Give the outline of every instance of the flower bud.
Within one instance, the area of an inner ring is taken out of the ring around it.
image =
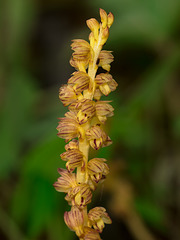
[[[108,21],[108,17],[106,11],[100,8],[100,16],[102,24],[102,27],[105,28],[106,28]]]
[[[94,18],[92,18],[86,21],[87,25],[92,32],[93,32],[94,36],[94,37],[97,41],[98,37],[98,31],[100,26],[98,21]]]
[[[114,21],[114,15],[110,12],[108,15],[108,24],[107,24],[109,28],[110,28]]]
[[[74,149],[78,149],[79,147],[79,142],[75,139],[73,139],[73,140],[69,142],[69,143],[65,145],[65,149],[66,151]]]

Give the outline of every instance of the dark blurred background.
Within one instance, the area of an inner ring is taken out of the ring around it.
[[[180,240],[180,70],[180,0],[88,0],[84,1],[66,0],[1,0],[0,5],[0,77],[1,81],[0,94],[0,119],[1,123],[0,148],[0,240],[71,240],[76,239],[75,234],[68,229],[64,223],[63,217],[64,211],[70,209],[64,199],[64,194],[56,192],[52,185],[58,177],[57,168],[66,166],[59,156],[64,150],[64,141],[56,136],[57,117],[62,117],[67,110],[62,105],[58,98],[58,90],[61,85],[66,82],[74,70],[68,63],[72,53],[70,48],[71,40],[77,38],[88,40],[89,31],[84,21],[92,17],[99,19],[99,7],[114,14],[115,21],[110,31],[110,36],[104,49],[113,51],[115,59],[112,65],[111,73],[119,85],[117,90],[105,99],[113,100],[112,104],[115,109],[115,116],[108,120],[106,125],[108,133],[114,144],[97,152],[96,156],[108,158],[111,170],[111,174],[107,179],[97,190],[90,207],[97,206],[105,206],[113,221],[113,225],[107,225],[102,234],[102,239],[143,240]]]

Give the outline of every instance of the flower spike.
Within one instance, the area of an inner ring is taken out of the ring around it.
[[[103,128],[107,118],[113,116],[114,108],[111,106],[110,101],[101,101],[101,95],[108,95],[117,88],[117,83],[109,72],[114,58],[111,51],[102,50],[103,45],[105,44],[109,36],[109,30],[115,18],[112,13],[107,14],[105,10],[100,9],[100,16],[101,20],[99,23],[94,17],[86,21],[87,25],[90,30],[89,38],[89,42],[82,39],[77,39],[73,40],[71,46],[73,53],[70,62],[71,66],[75,68],[75,71],[69,79],[66,85],[63,85],[59,90],[59,98],[64,106],[68,106],[68,112],[61,118],[57,127],[59,137],[66,141],[65,150],[60,156],[63,161],[66,161],[66,169],[59,168],[57,172],[61,175],[53,185],[57,191],[66,193],[65,199],[71,207],[70,211],[64,213],[64,221],[69,228],[76,233],[80,240],[101,240],[100,234],[103,230],[105,223],[109,224],[112,222],[104,207],[96,207],[88,211],[86,206],[91,202],[92,197],[97,185],[109,174],[109,168],[105,158],[94,158],[90,160],[88,158],[90,146],[96,150],[109,145],[113,142],[106,133]],[[96,74],[99,66],[107,72]]]

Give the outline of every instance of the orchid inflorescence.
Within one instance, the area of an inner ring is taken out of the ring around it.
[[[103,45],[106,43],[109,35],[109,29],[114,21],[114,17],[112,13],[107,14],[103,9],[100,9],[100,15],[101,21],[100,23],[94,18],[87,20],[87,25],[91,31],[89,38],[90,43],[82,39],[77,39],[73,40],[71,45],[73,52],[70,63],[76,70],[72,75],[67,84],[61,87],[59,91],[59,97],[64,106],[68,106],[69,111],[64,115],[66,116],[60,119],[59,124],[57,128],[59,137],[64,139],[68,142],[65,146],[65,152],[60,155],[62,160],[66,161],[66,169],[59,168],[57,172],[61,175],[53,185],[57,191],[67,193],[65,197],[71,207],[70,212],[65,212],[64,217],[65,222],[70,229],[74,231],[80,240],[97,240],[101,239],[99,233],[101,233],[104,227],[104,223],[110,224],[111,220],[104,207],[96,207],[87,212],[87,204],[91,202],[92,197],[92,193],[96,188],[98,183],[105,178],[109,172],[109,168],[104,158],[94,158],[88,161],[89,148],[91,147],[96,150],[102,147],[110,145],[112,142],[103,129],[103,126],[108,117],[112,116],[114,110],[109,101],[100,101],[102,95],[106,96],[117,88],[117,83],[109,73],[110,69],[110,63],[114,60],[111,51],[102,50]],[[98,67],[102,67],[105,71],[104,73],[96,74]]]

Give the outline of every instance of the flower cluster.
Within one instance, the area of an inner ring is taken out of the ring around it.
[[[70,212],[65,212],[64,217],[65,222],[70,229],[73,230],[80,239],[89,240],[96,240],[101,239],[99,233],[102,232],[105,223],[110,224],[111,220],[104,207],[95,207],[87,212],[87,204],[91,202],[93,192],[100,181],[104,179],[109,172],[109,168],[104,158],[98,158],[88,159],[89,148],[91,147],[96,150],[102,147],[110,145],[112,141],[102,128],[108,117],[113,116],[113,108],[110,104],[110,101],[104,101],[100,100],[102,94],[106,96],[112,91],[116,90],[117,84],[109,72],[110,70],[110,65],[113,60],[113,56],[111,51],[102,50],[103,45],[106,43],[109,35],[109,30],[114,20],[112,12],[108,14],[102,9],[100,9],[100,15],[101,21],[100,23],[94,18],[87,20],[87,25],[91,31],[89,37],[89,42],[81,39],[73,40],[71,45],[73,52],[70,63],[76,70],[69,79],[67,84],[61,87],[59,91],[59,97],[64,106],[68,106],[68,111],[62,119],[61,117],[57,128],[59,137],[65,139],[66,143],[65,148],[66,151],[60,155],[61,159],[66,162],[66,169],[58,169],[60,176],[54,184],[55,189],[60,192],[66,192],[65,198],[71,207]],[[97,70],[100,66],[104,71],[104,73],[97,74]]]

